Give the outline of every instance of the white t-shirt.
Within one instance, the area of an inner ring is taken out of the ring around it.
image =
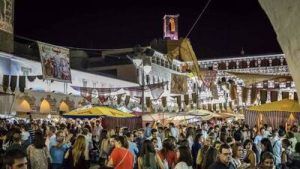
[[[192,166],[188,166],[185,162],[180,162],[176,164],[175,169],[193,169],[193,167]]]

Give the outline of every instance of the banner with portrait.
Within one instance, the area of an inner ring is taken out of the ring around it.
[[[184,75],[172,74],[171,79],[171,93],[174,94],[186,94],[188,90],[187,81],[187,76]]]
[[[41,60],[43,76],[44,79],[49,80],[53,80],[67,83],[71,83],[71,79],[70,60],[70,54],[69,49],[58,46],[47,44],[42,42],[38,42],[39,51]]]
[[[12,53],[14,48],[14,39],[13,35],[14,29],[14,0],[0,0],[0,50],[3,51],[10,53]]]

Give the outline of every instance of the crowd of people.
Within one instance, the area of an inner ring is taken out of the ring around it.
[[[103,129],[100,118],[92,120],[63,120],[55,122],[39,120],[27,122],[22,120],[11,122],[4,120],[0,121],[0,146],[1,150],[0,162],[1,168],[10,169],[24,169],[28,168],[35,169],[86,169],[91,168],[140,169],[252,169],[296,169],[300,168],[300,133],[296,125],[292,126],[290,130],[286,131],[284,127],[274,129],[266,124],[260,127],[258,131],[256,127],[251,128],[242,121],[227,122],[223,121],[218,123],[202,122],[197,124],[175,125],[173,122],[166,125],[156,122],[152,123],[148,123],[142,128],[130,131],[126,126],[113,129]]]

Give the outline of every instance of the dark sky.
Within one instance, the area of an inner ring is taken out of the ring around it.
[[[147,45],[155,38],[162,38],[163,34],[163,19],[164,14],[180,14],[179,21],[179,36],[184,37],[202,10],[207,0],[198,0],[194,1],[182,0],[152,0],[147,1],[135,0],[93,0],[85,0],[80,2],[72,0],[17,0],[15,7],[15,34],[38,40],[58,45],[88,48],[96,48],[103,49],[132,47],[137,44]],[[241,48],[244,48],[246,55],[278,53],[282,52],[277,42],[275,33],[267,17],[257,1],[258,0],[212,0],[206,11],[192,32],[189,37],[199,59],[204,58],[214,58],[240,55]]]

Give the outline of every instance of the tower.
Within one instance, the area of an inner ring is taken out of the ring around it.
[[[178,20],[179,14],[175,15],[165,15],[163,19],[164,19],[164,39],[177,40],[178,40]]]

